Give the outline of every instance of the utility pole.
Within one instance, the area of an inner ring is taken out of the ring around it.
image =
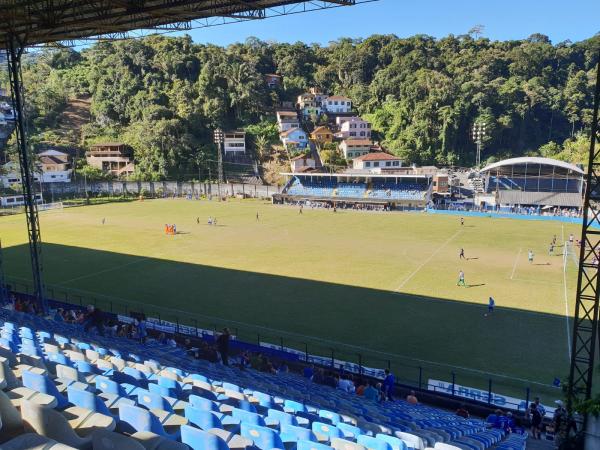
[[[473,126],[472,133],[472,137],[475,142],[477,146],[476,161],[476,166],[479,170],[481,162],[481,152],[483,145],[483,140],[487,135],[486,127],[487,127],[486,122],[476,122]]]

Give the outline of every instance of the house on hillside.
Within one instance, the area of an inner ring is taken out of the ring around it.
[[[224,150],[225,154],[242,154],[246,152],[246,132],[242,130],[235,130],[233,131],[228,131],[224,132]]]
[[[312,169],[316,169],[316,161],[311,157],[307,155],[300,155],[291,159],[291,171],[295,173],[298,172],[303,172]]]
[[[296,108],[301,111],[303,117],[307,118],[313,115],[320,116],[324,111],[324,105],[328,96],[316,88],[311,88],[309,91],[298,96]]]
[[[112,143],[102,143],[91,145],[89,150],[86,153],[86,162],[91,166],[118,177],[124,177],[132,174],[135,168],[132,149],[123,143],[114,142]]]
[[[63,182],[71,182],[72,168],[70,157],[67,153],[62,152],[52,149],[38,153],[39,165],[41,169],[42,177],[42,182],[46,183]]]
[[[352,113],[352,102],[350,98],[343,96],[329,96],[323,103],[323,108],[326,112],[331,113]]]
[[[320,126],[315,128],[313,132],[311,133],[310,138],[316,143],[320,144],[327,143],[331,143],[333,140],[333,132],[326,126]]]
[[[2,170],[4,174],[0,176],[0,183],[2,186],[7,188],[14,184],[20,184],[22,179],[21,180],[20,164],[15,161],[10,161],[2,166]],[[39,184],[40,180],[41,174],[37,169],[34,173],[34,182]]]
[[[368,139],[347,139],[342,141],[339,147],[343,155],[346,160],[353,160],[353,159],[370,153],[372,142]]]
[[[298,128],[294,128],[280,133],[280,139],[284,146],[289,149],[289,148],[294,147],[304,149],[308,144],[308,138],[306,132]]]
[[[344,139],[371,139],[371,124],[359,117],[336,117],[336,123],[339,123],[339,132],[335,134],[337,138]]]
[[[277,111],[276,113],[279,132],[287,131],[293,128],[300,128],[300,125],[297,112],[295,111]]]
[[[281,87],[282,83],[282,76],[275,74],[265,74],[264,78],[267,85],[270,89],[275,89]]]
[[[383,170],[389,170],[399,168],[402,166],[402,160],[394,155],[382,152],[376,152],[374,153],[368,153],[353,159],[353,169],[358,170],[368,170],[375,173],[379,173]]]

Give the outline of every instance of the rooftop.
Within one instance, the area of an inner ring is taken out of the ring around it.
[[[520,157],[516,158],[511,158],[494,163],[487,166],[480,171],[485,172],[496,168],[513,165],[536,164],[553,166],[576,172],[583,175],[584,171],[575,165],[562,161],[549,158],[537,157]]]
[[[396,160],[401,160],[401,158],[399,158],[393,155],[383,152],[372,152],[374,153],[369,153],[361,156],[354,159],[354,161],[380,161],[385,160],[383,161]]]
[[[341,142],[347,144],[345,145],[365,146],[370,146],[372,145],[372,141],[368,139],[347,139]]]

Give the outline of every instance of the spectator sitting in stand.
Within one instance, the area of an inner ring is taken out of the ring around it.
[[[418,400],[416,396],[415,391],[411,390],[409,394],[406,398],[406,402],[412,405],[416,405],[418,404]]]
[[[379,396],[379,392],[377,388],[374,386],[372,382],[371,381],[365,389],[364,388],[363,397],[366,399],[373,401],[378,401]]]
[[[456,415],[464,418],[467,419],[471,416],[470,415],[467,409],[465,404],[461,404],[457,410],[456,413]]]

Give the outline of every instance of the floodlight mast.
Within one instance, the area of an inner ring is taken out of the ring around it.
[[[598,55],[593,117],[591,129],[590,147],[583,205],[583,221],[579,253],[579,265],[572,341],[570,358],[571,358],[569,377],[567,389],[567,410],[572,414],[578,403],[591,398],[596,352],[600,335],[598,331],[600,306],[599,300],[600,292],[599,260],[600,252],[600,231],[597,227],[600,219],[600,116],[599,112],[600,102],[600,49]],[[579,418],[585,430],[588,419],[587,414]],[[564,436],[569,430],[556,430]]]

